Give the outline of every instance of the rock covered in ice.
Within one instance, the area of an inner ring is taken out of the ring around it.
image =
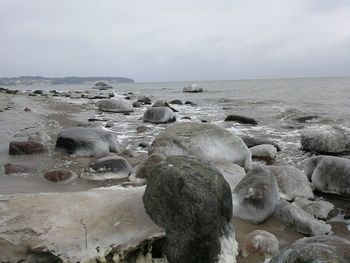
[[[166,156],[177,155],[181,155],[194,156],[204,161],[225,161],[232,162],[248,170],[251,168],[251,154],[244,142],[239,137],[219,126],[211,124],[192,122],[183,122],[169,127],[160,133],[154,140],[149,150],[149,154],[156,153]]]
[[[62,130],[58,133],[57,138],[55,149],[64,151],[71,154],[76,154],[82,156],[99,156],[107,154],[110,152],[118,153],[119,147],[117,142],[112,134],[107,131],[102,130],[93,128],[74,127],[72,128],[67,128]]]
[[[242,167],[231,162],[218,161],[216,162],[211,162],[212,165],[219,170],[229,184],[232,192],[240,181],[243,179],[246,174],[245,170]]]
[[[119,100],[115,99],[107,99],[105,100],[101,100],[96,103],[96,107],[97,106],[99,110],[109,112],[122,113],[129,112],[133,112],[132,105],[128,100],[124,100],[120,99]]]
[[[268,164],[269,164],[273,163],[275,159],[277,154],[277,150],[273,145],[267,144],[262,144],[260,145],[254,146],[248,149],[251,151],[253,159],[255,159],[264,161]]]
[[[282,222],[292,227],[297,231],[304,234],[311,236],[320,235],[328,234],[331,230],[331,226],[327,224],[323,221],[316,219],[311,215],[300,208],[284,200],[279,200],[277,204],[274,212],[274,216]]]
[[[350,160],[345,158],[330,156],[317,156],[306,159],[304,163],[304,169],[307,176],[311,181],[316,190],[323,192],[336,194],[343,195],[350,195]]]
[[[266,220],[273,212],[279,197],[279,192],[277,183],[275,178],[271,171],[261,166],[252,168],[248,173],[238,184],[232,193],[233,211],[233,215],[254,224],[259,224]]]
[[[283,263],[318,262],[323,262],[327,263],[336,262],[342,263],[349,262],[350,241],[349,241],[339,237],[328,235],[322,235],[313,237],[303,238],[298,240],[292,244],[284,248],[279,255],[275,256],[269,263]]]
[[[128,189],[115,186],[108,188],[101,188],[88,191],[72,193],[53,193],[0,196],[0,207],[1,211],[0,218],[0,262],[18,262],[25,259],[32,252],[48,252],[68,262],[94,262],[102,259],[113,250],[117,252],[125,251],[153,238],[165,236],[163,230],[152,222],[144,209],[142,198],[145,187],[132,188]]]
[[[350,151],[350,129],[340,126],[332,126],[324,125],[322,126],[313,126],[303,130],[301,133],[301,146],[303,150],[308,151],[312,151],[322,153],[331,153],[335,154]]]
[[[176,117],[174,113],[170,108],[166,107],[151,107],[146,110],[143,116],[143,121],[157,124],[168,123],[176,121]]]
[[[132,170],[131,166],[127,160],[119,156],[115,156],[111,155],[113,156],[102,157],[104,158],[99,158],[95,163],[90,166],[96,173],[111,173],[111,178],[124,178],[129,176]]]
[[[334,205],[332,203],[322,200],[316,200],[314,201],[308,200],[304,198],[296,198],[293,204],[301,208],[301,209],[317,218],[321,219],[325,219],[327,218],[329,213],[334,209]]]
[[[250,254],[254,255],[263,256],[266,258],[271,258],[279,253],[279,243],[275,235],[263,230],[255,230],[247,235],[245,238],[242,248],[242,257],[246,257]]]
[[[199,88],[201,87],[196,83],[194,83],[188,86],[183,88],[183,92],[188,93],[198,93],[203,92],[203,88]]]
[[[292,166],[268,166],[267,168],[271,170],[276,178],[279,188],[281,198],[288,200],[292,200],[297,197],[312,198],[314,197],[313,191],[311,187],[310,183],[304,173],[298,169]]]
[[[150,172],[145,193],[143,197],[145,208],[147,212],[155,223],[165,228],[166,234],[165,247],[164,251],[169,262],[203,263],[222,262],[235,262],[235,258],[237,253],[237,245],[235,240],[231,222],[232,216],[232,203],[230,187],[221,174],[209,165],[196,159],[185,156],[171,156],[156,166]]]

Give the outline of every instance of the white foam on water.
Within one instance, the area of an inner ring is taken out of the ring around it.
[[[236,257],[238,254],[238,244],[236,240],[235,241],[234,233],[233,233],[227,237],[221,237],[221,241],[220,239],[221,245],[221,251],[219,257],[218,263],[236,263]]]

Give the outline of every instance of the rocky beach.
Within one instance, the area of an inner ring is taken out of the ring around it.
[[[307,79],[181,83],[122,83],[116,84],[100,81],[93,84],[0,87],[0,262],[134,262],[138,263],[165,262],[175,263],[208,262],[222,262],[256,263],[268,260],[273,263],[308,262],[350,262],[350,120],[347,90],[350,85],[350,78],[331,78],[327,79]]]

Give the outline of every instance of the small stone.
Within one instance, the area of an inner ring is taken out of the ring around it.
[[[54,182],[67,182],[75,179],[78,176],[73,172],[68,170],[62,169],[51,169],[53,170],[46,171],[43,176],[43,177],[49,181]]]
[[[9,154],[12,155],[30,155],[35,154],[46,153],[47,151],[47,147],[44,145],[40,143],[32,141],[11,141],[9,147]]]

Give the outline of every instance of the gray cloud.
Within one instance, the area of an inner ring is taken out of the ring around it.
[[[33,1],[21,0],[0,0],[0,59],[0,75],[5,76],[32,75],[37,74],[51,76],[79,75],[83,76],[108,75],[132,77],[139,81],[226,79],[340,75],[350,75],[350,15],[350,2],[346,0],[269,0],[265,1],[257,0],[236,1],[232,0],[181,0],[175,1],[153,0],[102,0],[37,0]]]

